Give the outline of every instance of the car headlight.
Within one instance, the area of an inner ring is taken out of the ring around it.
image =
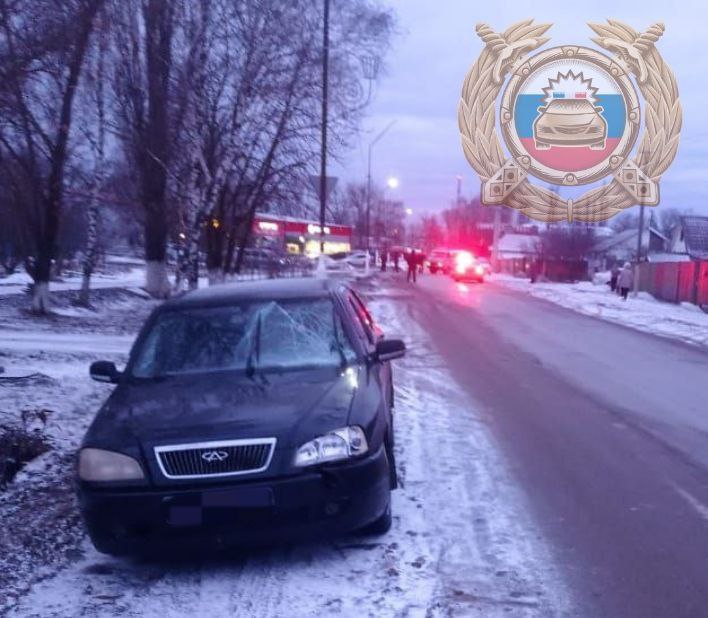
[[[95,448],[82,448],[79,454],[79,461],[78,472],[80,480],[89,481],[141,480],[145,478],[143,471],[138,461],[131,457],[122,454]]]
[[[297,451],[295,456],[294,465],[298,467],[302,467],[324,463],[338,461],[365,454],[368,450],[368,444],[363,430],[357,426],[351,426],[332,431],[302,445]]]

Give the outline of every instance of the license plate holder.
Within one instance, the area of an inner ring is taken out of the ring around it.
[[[273,506],[274,502],[273,493],[271,487],[256,486],[219,490],[206,491],[168,497],[163,500],[167,523],[172,526],[179,527],[199,526],[209,522],[226,522],[239,511],[261,509],[266,509]]]

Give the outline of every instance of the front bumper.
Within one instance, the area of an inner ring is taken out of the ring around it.
[[[363,527],[380,517],[388,507],[390,498],[390,477],[388,461],[383,446],[378,452],[360,460],[303,472],[296,476],[226,483],[218,485],[124,490],[100,489],[81,484],[78,491],[80,508],[93,543],[99,551],[112,554],[143,554],[168,548],[191,549],[207,549],[233,545],[267,545],[282,542],[297,541],[350,532]]]

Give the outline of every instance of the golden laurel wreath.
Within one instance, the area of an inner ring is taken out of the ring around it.
[[[607,25],[588,24],[599,37],[591,39],[599,46],[616,54],[615,61],[635,78],[645,102],[644,135],[630,166],[649,181],[657,183],[676,155],[682,122],[682,113],[675,76],[654,46],[664,31],[664,24],[656,23],[642,34],[620,21],[608,20]],[[530,19],[516,23],[500,34],[485,24],[478,24],[475,31],[485,44],[483,51],[466,76],[458,111],[458,118],[464,152],[468,161],[486,184],[508,161],[497,135],[495,124],[496,103],[506,75],[522,62],[530,52],[549,41],[543,35],[553,24],[536,24]],[[504,204],[520,211],[532,219],[548,222],[579,220],[589,222],[606,220],[625,209],[643,201],[622,182],[622,178],[615,172],[612,182],[589,191],[576,200],[565,200],[553,191],[531,184],[525,176],[504,199]],[[621,160],[614,168],[618,171]]]

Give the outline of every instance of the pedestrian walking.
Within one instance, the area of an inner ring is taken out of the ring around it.
[[[387,268],[388,254],[388,250],[384,249],[381,254],[380,261],[381,259],[381,270],[382,272],[386,272]]]
[[[399,262],[400,256],[400,254],[398,250],[394,250],[391,256],[393,261],[394,269],[395,272],[400,272]]]
[[[539,261],[535,260],[530,264],[529,271],[529,275],[530,283],[535,283],[537,280],[540,273],[540,266]]]
[[[420,252],[416,252],[416,260],[418,267],[419,273],[422,274],[424,273],[424,270],[426,258],[426,253],[425,255],[422,251]]]
[[[616,292],[618,287],[617,283],[620,272],[619,266],[615,265],[611,270],[611,275],[609,284],[612,292]]]
[[[634,275],[632,265],[628,262],[626,262],[621,272],[619,273],[617,283],[623,300],[627,300],[629,291],[632,287],[634,282]]]
[[[418,277],[416,276],[418,265],[418,260],[416,252],[413,248],[409,253],[406,254],[405,258],[407,265],[407,282],[411,281],[416,282]]]

